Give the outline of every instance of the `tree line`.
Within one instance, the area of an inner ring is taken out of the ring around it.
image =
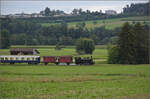
[[[123,8],[123,14],[128,15],[135,15],[133,16],[138,15],[149,15],[149,13],[150,9],[149,11],[150,6],[149,2],[147,3],[142,3],[134,4],[132,3],[131,5],[127,5],[127,6]]]

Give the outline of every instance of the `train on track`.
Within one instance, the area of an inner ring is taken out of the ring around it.
[[[67,56],[41,56],[29,55],[31,56],[27,55],[1,55],[0,58],[0,63],[11,63],[9,64],[22,63],[35,64],[44,63],[46,65],[49,63],[53,63],[57,65],[62,64],[60,63],[65,63],[67,65],[73,64],[74,63],[76,65],[93,65],[95,63],[92,57],[93,56],[84,58],[79,57]]]

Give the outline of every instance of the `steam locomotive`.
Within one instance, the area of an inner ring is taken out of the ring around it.
[[[22,63],[35,64],[44,63],[46,65],[49,63],[53,63],[57,65],[61,64],[59,63],[64,63],[68,65],[72,64],[73,63],[77,65],[92,65],[96,62],[94,62],[92,56],[90,57],[83,58],[79,57],[67,56],[45,56],[39,57],[41,56],[37,56],[31,55],[33,56],[21,55],[4,55],[0,56],[0,63],[11,63],[9,64]]]

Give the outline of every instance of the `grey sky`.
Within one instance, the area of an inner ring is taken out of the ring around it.
[[[102,10],[104,12],[105,10],[109,10],[110,9],[115,10],[119,13],[121,12],[123,7],[124,7],[128,4],[135,3],[144,3],[149,1],[147,0],[134,0],[126,1],[128,0],[124,1],[118,0],[114,1],[108,0],[110,1],[39,1],[41,0],[35,1],[22,1],[24,0],[20,1],[19,0],[17,1],[8,1],[5,0],[1,1],[1,14],[11,14],[24,12],[25,13],[32,13],[36,12],[36,13],[40,12],[40,11],[45,9],[45,7],[49,7],[51,9],[57,9],[65,11],[66,13],[70,13],[73,9],[74,8],[82,8],[84,10],[88,10],[86,9],[93,11],[97,11]]]

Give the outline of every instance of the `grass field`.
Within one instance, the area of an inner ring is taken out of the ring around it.
[[[0,98],[5,99],[34,99],[88,99],[141,99],[149,99],[150,93],[150,71],[149,73],[150,68],[149,65],[119,65],[101,64],[97,64],[93,66],[55,66],[51,64],[47,66],[43,66],[42,64],[37,66],[21,64],[17,64],[13,66],[9,65],[0,65]]]
[[[37,65],[17,64],[12,65],[8,64],[0,64],[0,99],[150,99],[150,66],[145,64],[137,65],[130,65],[110,64],[106,64],[108,54],[105,46],[96,46],[96,50],[94,51],[93,56],[96,61],[96,64],[92,66],[57,66],[53,64],[49,64],[46,66],[41,63]],[[54,46],[36,46],[40,52],[40,56],[49,55],[53,56],[58,55],[70,55],[79,56],[75,51],[73,46],[67,47],[59,51],[54,50]],[[9,54],[9,49],[0,49],[0,55]],[[35,47],[33,46],[25,46],[28,47]],[[11,47],[17,47],[16,45]],[[86,56],[88,55],[83,55]]]
[[[86,25],[85,27],[89,29],[97,27],[105,26],[107,29],[113,29],[117,27],[120,27],[124,22],[129,21],[127,22],[137,21],[144,22],[144,21],[148,23],[149,24],[150,24],[150,20],[148,16],[138,16],[140,17],[135,17],[121,18],[108,19],[102,20],[97,20],[97,24],[93,24],[93,21],[85,21]],[[75,25],[82,22],[69,22],[68,25],[69,28],[77,26]],[[42,26],[47,26],[59,24],[60,23],[43,23]]]

